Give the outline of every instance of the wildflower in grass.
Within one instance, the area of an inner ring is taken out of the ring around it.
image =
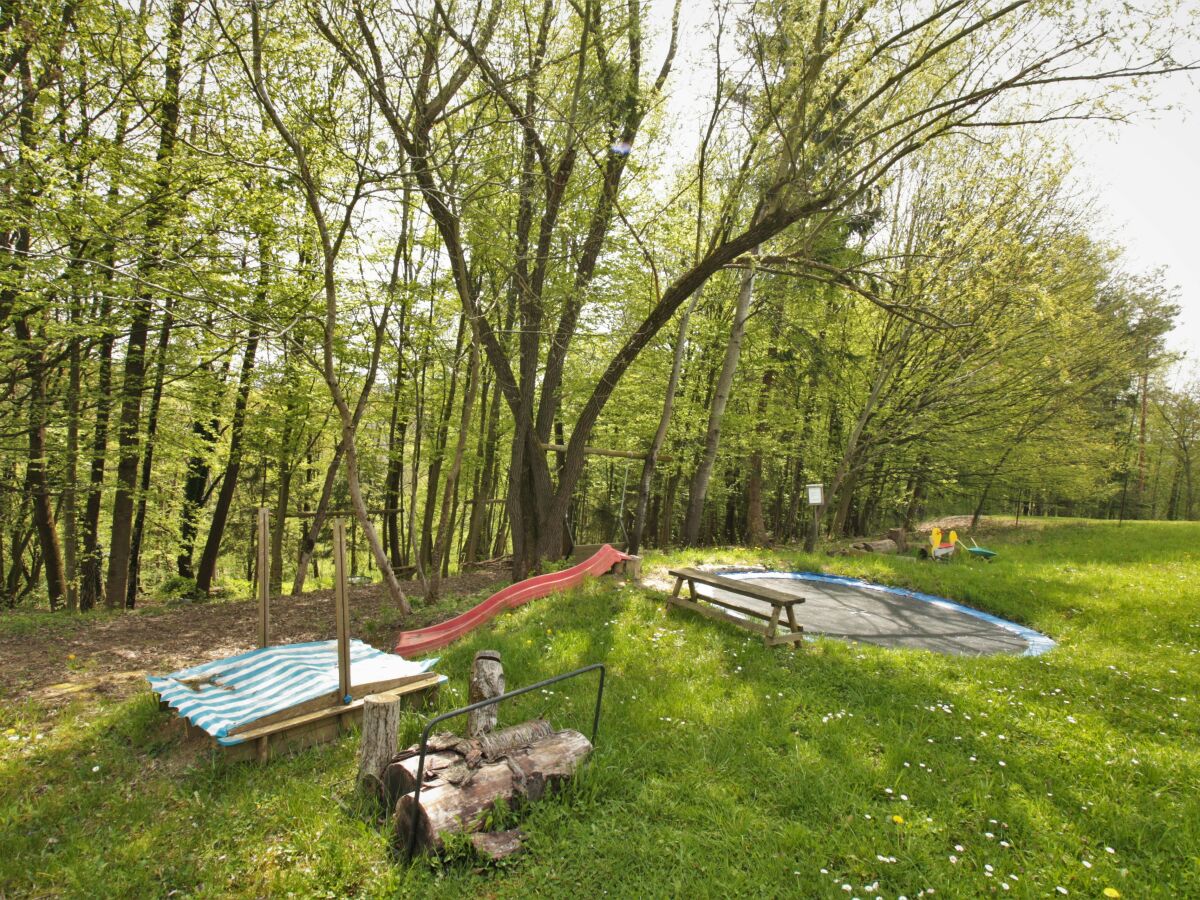
[[[1120,891],[1113,887],[1106,887],[1102,892],[1105,897],[1114,900],[1121,897]]]
[[[1088,869],[1092,868],[1092,864],[1090,861],[1086,860],[1081,860],[1083,867]]]
[[[900,825],[906,824],[904,818],[900,815],[893,815],[892,820],[895,824]]]
[[[1056,891],[1060,894],[1065,895],[1069,894],[1068,889],[1062,886],[1057,886]]]

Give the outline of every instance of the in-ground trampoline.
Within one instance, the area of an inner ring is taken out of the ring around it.
[[[896,648],[922,649],[945,654],[962,655],[1006,654],[1036,656],[1056,646],[1053,640],[1027,627],[936,596],[847,577],[807,572],[794,573],[759,570],[722,571],[722,576],[804,596],[806,602],[795,611],[806,632]],[[721,597],[725,594],[721,589],[697,586],[705,595]]]

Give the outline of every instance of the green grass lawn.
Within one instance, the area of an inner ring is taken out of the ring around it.
[[[596,660],[607,663],[609,679],[597,752],[567,793],[524,811],[528,853],[497,869],[462,860],[402,868],[389,859],[387,834],[347,804],[357,749],[356,737],[265,765],[223,763],[188,755],[148,693],[122,703],[75,705],[47,721],[45,711],[29,705],[0,711],[0,895],[147,896],[452,896],[777,897],[1068,896],[1200,897],[1200,525],[1067,525],[988,538],[1002,556],[990,565],[964,560],[941,565],[894,557],[829,559],[735,549],[683,553],[647,562],[764,561],[783,567],[828,569],[944,595],[1037,628],[1060,643],[1045,657],[963,659],[818,640],[797,654],[767,648],[746,632],[680,611],[665,613],[660,594],[604,582],[528,605],[445,651],[438,669],[451,677],[439,703],[445,710],[465,702],[465,674],[475,650],[500,648],[511,688]],[[594,681],[518,700],[500,713],[504,723],[544,712],[556,725],[587,729]],[[420,720],[410,715],[402,739],[415,740]]]

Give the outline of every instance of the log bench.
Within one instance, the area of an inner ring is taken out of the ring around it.
[[[730,622],[762,635],[767,647],[788,643],[794,648],[804,637],[803,627],[798,624],[794,607],[805,602],[803,597],[694,568],[671,569],[668,573],[676,578],[674,588],[666,604],[688,609],[713,619]],[[700,595],[695,587],[698,583],[736,596],[732,598]],[[680,596],[682,585],[686,582],[689,588],[689,597]],[[782,618],[790,631],[779,633]],[[760,624],[752,619],[761,620],[767,624]]]

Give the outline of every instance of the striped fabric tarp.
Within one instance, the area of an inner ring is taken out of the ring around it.
[[[194,725],[203,729],[223,745],[239,744],[243,738],[228,735],[231,730],[339,689],[336,640],[266,647],[178,671],[165,676],[148,676],[153,691]],[[365,684],[422,673],[432,668],[438,659],[410,661],[398,655],[385,653],[357,640],[350,640],[351,684]]]

